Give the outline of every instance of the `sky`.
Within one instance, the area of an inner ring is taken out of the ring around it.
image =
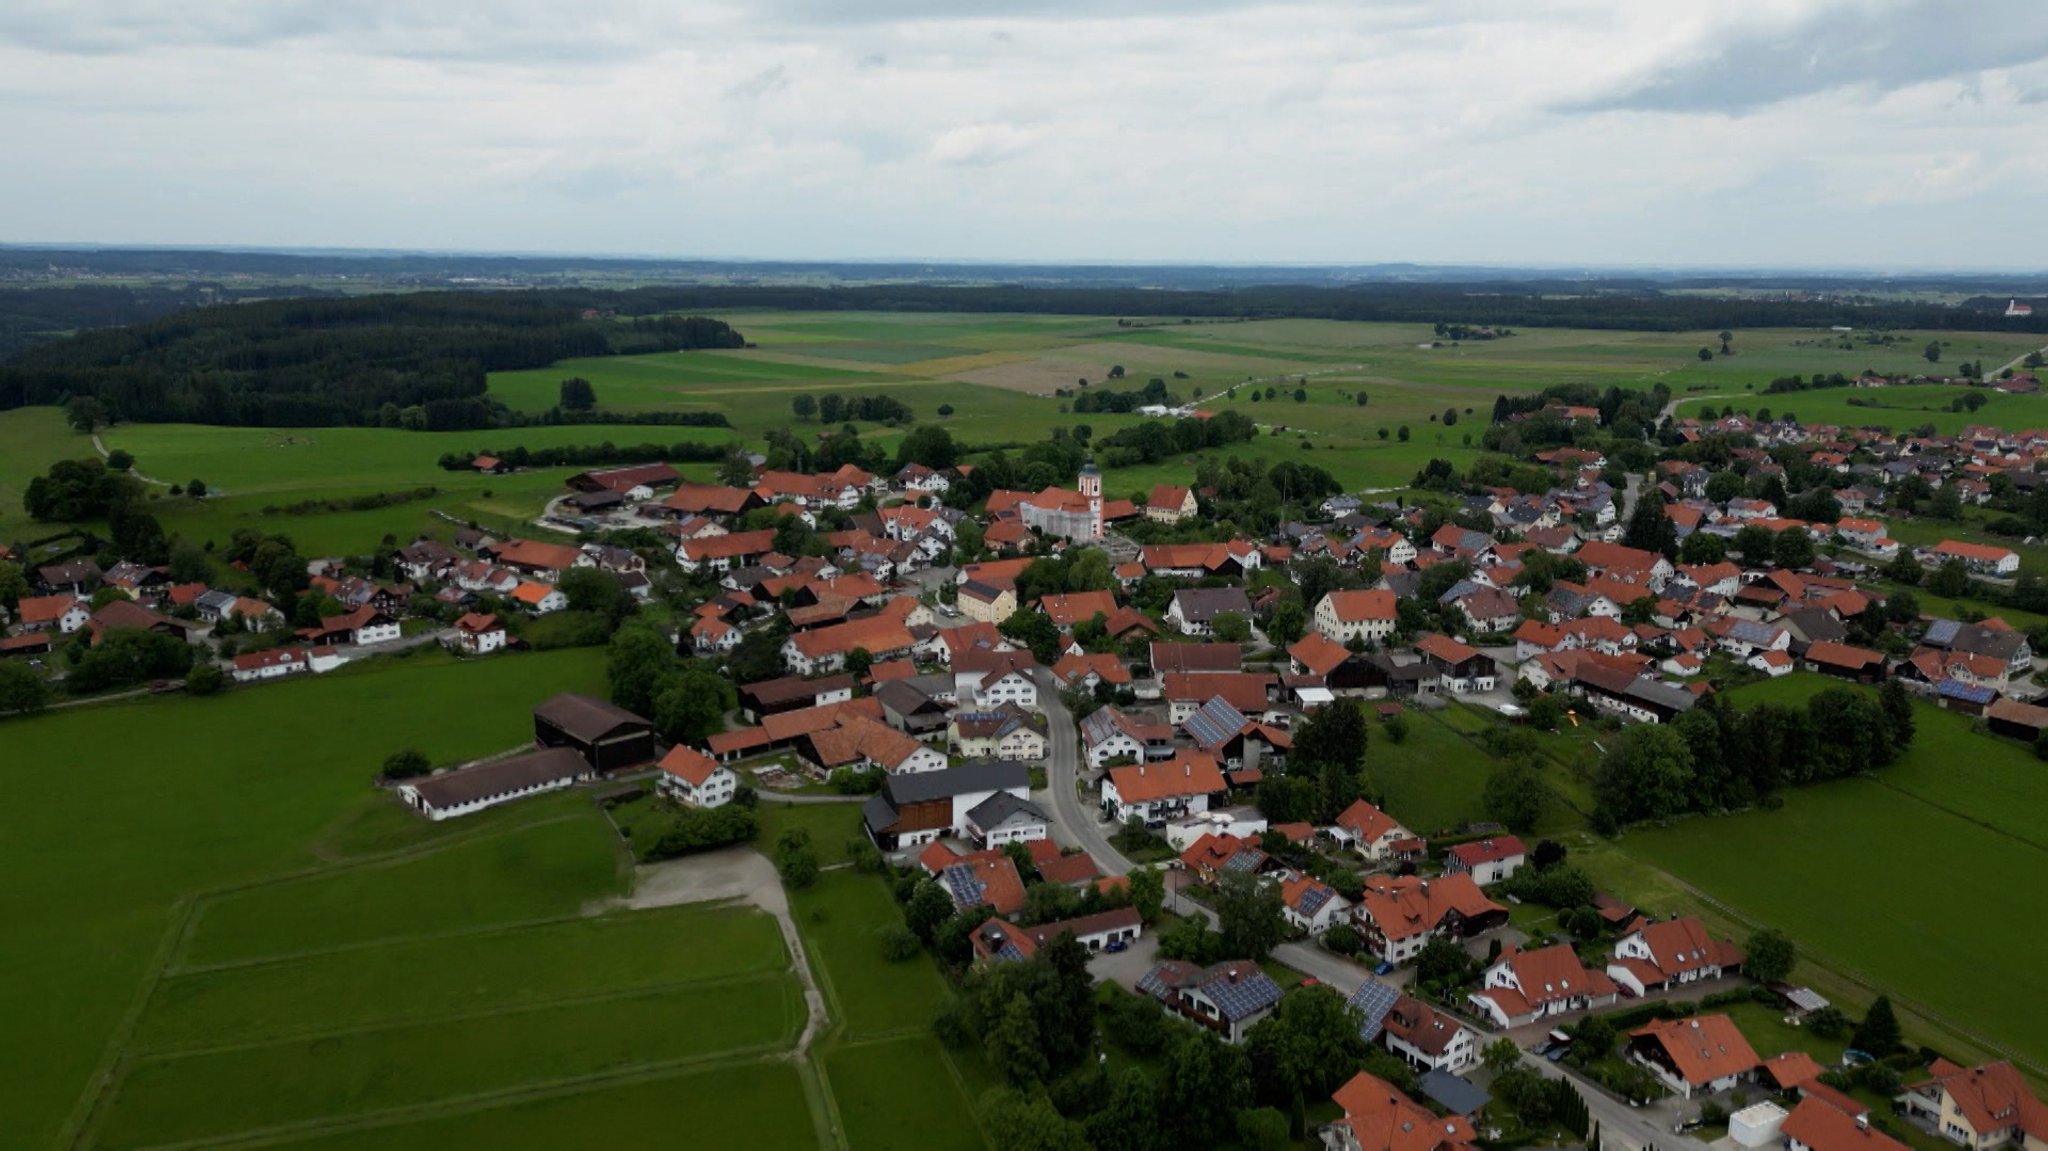
[[[2048,195],[2048,5],[2039,0],[1414,0],[577,0],[5,0],[0,23],[0,241],[554,252],[774,259],[888,259],[1337,264],[1391,262],[1587,266],[2042,269]]]

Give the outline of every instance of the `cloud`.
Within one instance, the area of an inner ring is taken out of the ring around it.
[[[1035,140],[1037,133],[1006,124],[991,123],[961,126],[946,131],[933,142],[928,155],[933,161],[946,165],[985,166],[1011,159],[1025,152]]]
[[[2048,21],[2038,0],[1975,0],[1963,7],[1950,0],[1850,0],[1814,8],[1787,24],[1747,22],[1722,26],[1677,59],[1656,61],[1607,92],[1557,105],[1565,112],[1617,110],[1740,114],[1777,103],[1848,87],[1889,92],[1932,81],[1973,78],[1987,71],[2048,60]]]
[[[726,89],[726,95],[732,98],[745,101],[758,100],[768,95],[787,90],[792,84],[786,69],[782,64],[775,64],[756,73]]]

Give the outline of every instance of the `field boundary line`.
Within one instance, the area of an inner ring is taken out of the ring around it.
[[[605,1072],[543,1080],[504,1089],[455,1096],[433,1102],[259,1128],[236,1133],[139,1146],[134,1151],[199,1151],[216,1148],[253,1148],[300,1141],[309,1136],[340,1135],[498,1109],[519,1103],[586,1094],[597,1088],[624,1086],[689,1076],[691,1068],[729,1067],[780,1062],[776,1050],[760,1044],[744,1048],[630,1066]]]
[[[682,904],[623,912],[616,916],[593,916],[580,913],[527,920],[511,921],[402,936],[391,936],[293,952],[182,968],[168,974],[175,979],[287,964],[325,956],[345,954],[411,943],[425,943],[472,937],[506,934],[602,919],[665,913],[702,914],[745,909],[745,905],[732,900],[714,903]]]
[[[160,983],[170,958],[189,923],[195,901],[188,897],[173,902],[172,914],[146,972],[126,1012],[108,1038],[105,1049],[58,1134],[58,1144],[81,1148],[90,1147],[117,1085],[123,1078],[136,1031]]]
[[[1878,775],[1870,775],[1870,779],[1885,789],[1925,805],[1952,817],[2034,850],[2048,853],[2048,844],[2031,839],[2019,833],[1950,807],[1929,797],[1889,782]]]
[[[164,1063],[193,1058],[306,1042],[357,1037],[424,1026],[435,1026],[476,1020],[514,1016],[642,998],[652,998],[681,991],[716,988],[752,982],[781,982],[781,972],[766,971],[704,980],[683,980],[493,1009],[422,1015],[345,1027],[303,1031],[225,1043],[183,1047],[135,1047],[130,1063]]]
[[[356,814],[352,811],[332,821],[314,835],[306,850],[321,863],[315,867],[268,879],[213,890],[205,894],[216,894],[287,881],[321,865],[338,871],[393,858],[405,858],[417,854],[430,854],[447,846],[487,839],[500,834],[527,829],[577,817],[579,809],[515,821],[510,821],[465,830],[459,829],[430,842],[352,856],[334,853],[330,841],[342,826]],[[373,803],[383,803],[389,794],[380,790],[379,795],[370,798]],[[519,811],[517,805],[497,809],[510,813]]]

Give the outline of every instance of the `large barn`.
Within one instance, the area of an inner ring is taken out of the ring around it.
[[[534,709],[535,745],[544,748],[566,747],[574,749],[598,772],[613,772],[643,766],[656,759],[654,728],[649,721],[605,701],[585,695],[566,693],[553,697]]]

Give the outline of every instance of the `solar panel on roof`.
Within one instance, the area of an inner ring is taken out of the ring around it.
[[[1281,997],[1281,990],[1273,980],[1262,972],[1254,971],[1233,981],[1226,976],[1214,980],[1203,986],[1203,992],[1214,1002],[1225,1017],[1234,1023],[1273,1006]]]
[[[1312,888],[1305,892],[1301,901],[1301,912],[1304,916],[1312,918],[1334,893],[1330,888]]]
[[[1223,743],[1242,731],[1247,721],[1244,715],[1219,696],[1211,699],[1190,716],[1184,725],[1197,742],[1206,747]]]
[[[976,875],[972,866],[967,864],[956,864],[945,869],[941,874],[957,905],[964,908],[971,908],[982,903],[985,886]]]
[[[1963,625],[1958,621],[1941,619],[1930,624],[1925,634],[1924,642],[1936,646],[1944,646],[1952,642]]]
[[[1400,993],[1393,986],[1369,978],[1349,997],[1348,1006],[1359,1015],[1360,1037],[1369,1044],[1383,1031],[1384,1019],[1397,1001]]]

